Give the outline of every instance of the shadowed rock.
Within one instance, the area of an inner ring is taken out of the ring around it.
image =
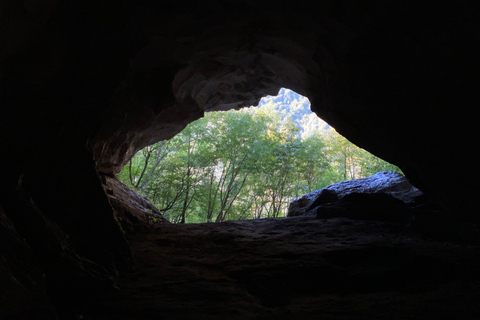
[[[7,316],[12,316],[28,318],[34,318],[37,313],[45,314],[49,315],[52,319],[55,317],[55,311],[47,293],[46,284],[46,279],[37,260],[32,250],[25,241],[19,234],[0,206],[0,308],[0,317]]]
[[[161,215],[161,213],[149,200],[133,191],[115,178],[107,176],[105,176],[104,185],[105,191],[114,210],[115,210],[116,218],[125,232],[131,232],[144,231],[152,226],[156,223],[171,223]]]
[[[320,218],[326,218],[340,216],[352,218],[379,219],[381,220],[388,219],[399,220],[406,212],[409,207],[418,204],[423,194],[420,190],[411,185],[405,177],[399,173],[388,171],[384,171],[363,179],[344,181],[307,194],[291,202],[287,216],[296,216],[305,214],[310,215],[316,215]]]

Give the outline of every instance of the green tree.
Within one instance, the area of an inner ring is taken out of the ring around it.
[[[295,198],[297,198],[306,193],[308,193],[326,186],[329,184],[328,175],[329,165],[326,152],[326,145],[323,137],[318,132],[302,140],[300,149],[296,156],[296,161],[295,166],[297,174]]]
[[[208,180],[203,185],[208,189],[202,193],[207,195],[207,221],[214,221],[219,222],[227,219],[244,187],[250,174],[255,170],[255,165],[256,161],[259,157],[260,146],[262,141],[261,136],[265,133],[266,129],[265,123],[260,121],[255,121],[249,112],[224,112],[208,117],[214,125],[216,134],[207,139],[211,144],[214,158],[211,166],[208,171]]]

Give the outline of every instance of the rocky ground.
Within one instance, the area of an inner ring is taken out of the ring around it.
[[[157,319],[398,319],[480,319],[480,247],[473,243],[423,238],[401,224],[336,218],[325,220],[300,215],[296,217],[229,222],[210,224],[159,225],[153,231],[132,236],[130,240],[132,252],[138,271],[120,277],[118,291],[102,297],[100,301],[79,309],[75,319]]]

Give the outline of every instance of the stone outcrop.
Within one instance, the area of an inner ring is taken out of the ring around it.
[[[385,204],[390,198],[393,203],[397,202],[410,206],[418,205],[422,201],[423,193],[418,189],[410,184],[408,180],[400,173],[389,171],[384,171],[363,179],[350,180],[331,185],[319,190],[314,191],[305,195],[298,199],[292,201],[288,211],[287,216],[296,216],[306,214],[313,214],[312,210],[316,212],[319,206],[337,202],[347,197],[343,202],[347,202],[357,198],[360,205],[367,206],[379,205],[375,201]],[[361,194],[366,194],[371,196],[358,196]],[[383,194],[387,196],[379,195]]]
[[[73,278],[92,287],[77,295],[88,296],[103,279],[112,279],[118,271],[130,269],[131,263],[127,243],[115,219],[114,211],[102,186],[98,174],[116,174],[136,151],[153,142],[171,137],[189,123],[209,111],[237,108],[254,104],[265,94],[274,94],[281,87],[287,87],[309,98],[315,112],[354,143],[399,166],[413,184],[455,216],[466,221],[480,221],[477,206],[480,154],[471,151],[480,129],[472,114],[479,102],[476,84],[478,75],[478,8],[472,5],[438,4],[434,7],[425,3],[397,1],[305,1],[300,5],[287,1],[213,1],[206,4],[193,0],[157,1],[23,1],[5,0],[0,5],[0,139],[1,156],[0,204],[20,237],[30,246],[52,292],[49,296],[61,297],[62,284],[80,269],[85,277]]]
[[[114,210],[116,219],[121,226],[124,232],[133,233],[141,231],[145,231],[153,227],[158,223],[171,223],[163,217],[161,213],[149,200],[133,191],[115,178],[110,176],[104,176],[104,187],[109,200]]]

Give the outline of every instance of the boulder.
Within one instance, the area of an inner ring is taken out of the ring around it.
[[[346,181],[341,182],[307,194],[302,197],[291,202],[287,216],[310,215],[316,215],[320,218],[327,218],[341,215],[345,217],[361,219],[402,220],[409,207],[419,205],[423,200],[423,193],[415,187],[400,173],[389,171],[384,171],[366,178]]]

